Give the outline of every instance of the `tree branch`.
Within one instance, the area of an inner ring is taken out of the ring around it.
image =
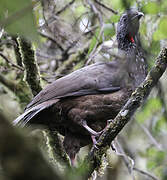
[[[118,12],[111,8],[102,3],[97,0],[94,0],[97,4],[109,11],[110,11],[115,14],[118,14]]]
[[[159,179],[150,173],[142,170],[135,167],[132,169],[144,175],[149,177],[154,180],[159,180]]]
[[[63,75],[67,73],[68,70],[72,70],[73,66],[74,68],[74,63],[76,67],[78,62],[79,64],[81,61],[82,60],[84,62],[86,54],[87,54],[90,43],[91,42],[89,42],[84,45],[86,46],[83,46],[83,48],[77,51],[77,53],[71,55],[69,59],[68,57],[68,60],[64,61],[64,63],[56,70],[57,76],[57,78],[62,76],[62,73]]]
[[[62,8],[61,10],[57,11],[55,15],[58,16],[60,14],[72,5],[75,1],[76,0],[73,0],[71,1]]]
[[[48,130],[50,131],[45,131],[47,137],[49,137],[49,143],[48,143],[50,147],[50,149],[52,152],[52,153],[54,160],[58,161],[61,165],[66,167],[69,168],[70,168],[70,161],[64,149],[63,143],[63,139],[56,131]]]
[[[154,66],[148,74],[146,78],[142,84],[133,92],[130,98],[118,114],[115,119],[111,122],[103,133],[100,137],[96,145],[96,147],[92,147],[91,151],[85,159],[84,163],[89,164],[88,168],[88,172],[87,176],[89,177],[95,169],[99,167],[101,163],[101,159],[106,152],[106,151],[109,147],[111,143],[114,139],[128,122],[130,121],[130,119],[137,109],[139,107],[140,107],[143,102],[148,96],[153,87],[156,85],[159,79],[162,75],[166,69],[167,65],[167,48],[164,48],[159,55]]]
[[[12,36],[12,40],[14,41],[14,45],[13,46],[16,58],[17,64],[18,65],[21,67],[23,67],[22,61],[21,54],[19,50],[19,48],[18,37],[16,36]]]
[[[32,47],[31,43],[30,43],[24,39],[21,38],[19,41],[20,47],[20,51],[21,53],[24,66],[25,66],[26,80],[34,96],[39,93],[42,89],[41,85],[40,84],[40,77],[36,61],[34,49],[33,51]]]
[[[24,71],[24,68],[20,66],[15,64],[6,57],[6,56],[1,53],[0,52],[0,56],[9,64],[13,67],[18,69],[22,71]]]
[[[5,78],[5,76],[0,73],[0,83],[1,83],[14,93],[19,99],[19,101],[21,105],[22,108],[26,107],[25,106],[25,104],[29,103],[32,97],[28,87],[27,88],[27,84],[26,84],[22,81],[21,81],[18,83],[17,83],[12,80],[8,80],[10,79]]]

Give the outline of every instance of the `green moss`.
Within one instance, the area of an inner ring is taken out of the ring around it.
[[[42,89],[41,85],[40,84],[40,75],[37,64],[35,56],[35,51],[32,47],[31,43],[23,39],[20,39],[19,41],[18,39],[20,51],[24,66],[25,66],[25,79],[27,82],[34,96],[39,93]]]

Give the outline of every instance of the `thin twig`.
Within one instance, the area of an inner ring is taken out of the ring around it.
[[[0,52],[0,56],[8,63],[13,67],[18,69],[22,71],[24,71],[24,68],[20,66],[15,64],[11,61],[4,55],[1,53]]]
[[[40,35],[50,40],[56,44],[61,51],[64,51],[64,49],[55,39],[55,38],[48,34],[40,31],[38,31]]]
[[[118,12],[111,8],[102,3],[97,0],[94,0],[97,4],[101,6],[107,10],[110,11],[115,14],[118,14]]]
[[[56,14],[56,16],[60,14],[64,11],[76,1],[74,0],[71,1],[67,4],[60,10],[57,12],[56,12],[55,16]]]
[[[129,173],[132,174],[134,180],[134,177],[132,173],[133,171],[134,170],[140,173],[153,179],[153,180],[157,180],[159,179],[152,174],[148,172],[135,167],[134,160],[130,157],[127,155],[126,154],[123,148],[120,143],[117,142],[119,141],[116,141],[118,149],[117,147],[118,150],[119,148],[120,153],[115,153],[118,155],[122,157],[126,166],[127,166]]]
[[[163,151],[163,149],[161,145],[162,144],[159,144],[149,131],[144,125],[140,124],[139,124],[141,128],[142,128],[145,133],[149,138],[151,141],[155,146],[158,150]]]
[[[79,36],[75,38],[77,39],[75,39],[71,42],[69,42],[70,44],[66,49],[65,51],[66,53],[78,43],[82,36],[87,35],[92,32],[98,28],[98,26],[94,26],[87,31],[80,34],[79,35]]]
[[[159,180],[159,179],[150,173],[142,170],[135,167],[132,169],[138,172],[151,178],[154,180]]]
[[[114,141],[116,142],[116,148],[117,146],[116,150],[117,148],[116,155],[117,155],[122,157],[126,166],[127,166],[129,172],[133,177],[132,171],[134,167],[135,164],[134,161],[130,156],[126,155],[126,154],[120,143],[119,144],[118,140]]]
[[[99,35],[97,36],[99,36],[93,49],[91,52],[85,65],[88,65],[91,61],[94,54],[99,43],[101,36],[103,41],[104,41],[104,25],[103,21],[102,16],[97,9],[93,3],[89,0],[87,0],[89,5],[90,5],[90,6],[92,10],[97,16],[99,20],[100,26],[101,27],[100,30]]]

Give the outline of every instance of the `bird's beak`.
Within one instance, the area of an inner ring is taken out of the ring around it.
[[[139,19],[143,16],[145,15],[141,12],[138,12],[138,19]]]
[[[135,16],[130,19],[133,20],[138,18],[138,20],[143,16],[145,15],[141,12],[138,12]]]

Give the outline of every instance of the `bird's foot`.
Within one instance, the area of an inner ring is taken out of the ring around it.
[[[97,132],[88,126],[86,121],[84,119],[82,122],[82,126],[90,133],[93,144],[94,147],[98,149],[97,145],[96,147],[97,142],[96,138],[100,136],[103,132],[103,130],[98,132]]]
[[[116,151],[116,147],[113,141],[111,144],[111,148],[115,153]]]
[[[96,136],[92,135],[91,134],[92,143],[93,141],[93,146],[97,149],[99,148],[95,145],[97,144]]]
[[[107,120],[107,124],[105,128],[99,132],[96,132],[96,135],[91,135],[92,143],[93,141],[93,146],[97,149],[99,148],[96,146],[97,142],[96,137],[99,137],[106,129],[111,122],[113,122],[113,120],[111,119],[109,120]],[[115,144],[111,144],[111,147],[113,151],[116,151],[116,149],[114,145]],[[94,131],[94,130],[93,129],[93,131]],[[89,130],[89,132],[90,132],[90,131]]]

